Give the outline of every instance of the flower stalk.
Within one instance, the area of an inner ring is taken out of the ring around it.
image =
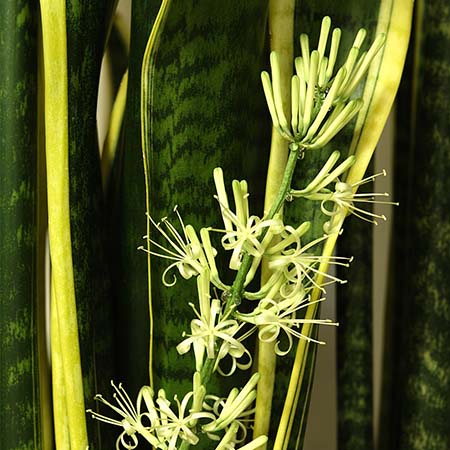
[[[377,38],[367,53],[359,54],[365,35],[364,29],[359,32],[343,66],[333,76],[340,38],[340,29],[332,30],[330,54],[325,54],[332,21],[326,16],[323,21],[317,49],[310,52],[308,37],[300,36],[302,55],[295,62],[296,74],[291,78],[291,122],[286,118],[278,54],[271,53],[272,79],[267,72],[262,74],[263,86],[274,127],[284,139],[288,154],[277,189],[271,188],[270,201],[262,218],[249,214],[247,182],[234,180],[232,184],[235,212],[230,209],[221,168],[213,170],[218,201],[224,225],[224,229],[204,228],[197,234],[193,227],[185,224],[176,210],[182,233],[165,218],[158,224],[148,214],[148,220],[168,244],[169,248],[149,237],[149,229],[145,238],[152,246],[144,251],[169,260],[170,264],[163,274],[163,283],[170,288],[177,281],[175,275],[171,282],[166,277],[170,270],[177,270],[183,278],[197,277],[198,307],[189,302],[195,314],[189,333],[183,333],[183,339],[176,347],[181,356],[192,349],[195,361],[195,372],[192,391],[171,403],[161,388],[156,395],[150,388],[142,388],[136,409],[124,394],[116,390],[115,396],[119,409],[98,397],[124,419],[108,421],[124,430],[116,445],[132,449],[137,443],[137,433],[156,447],[169,450],[186,449],[198,443],[200,433],[220,442],[215,449],[232,448],[244,442],[249,426],[243,424],[254,411],[257,383],[263,374],[255,373],[242,389],[233,388],[225,400],[208,393],[209,382],[214,374],[229,376],[239,369],[246,370],[252,364],[252,356],[243,342],[255,332],[262,347],[268,343],[274,355],[283,356],[291,350],[294,338],[299,339],[298,352],[276,441],[275,448],[284,448],[289,438],[299,394],[298,379],[303,377],[306,353],[311,342],[322,343],[312,337],[312,326],[316,324],[337,325],[331,321],[316,318],[317,310],[325,285],[334,282],[346,282],[326,273],[330,264],[348,266],[351,258],[332,257],[332,250],[348,210],[357,215],[365,214],[354,203],[359,200],[375,201],[355,193],[359,182],[350,183],[340,180],[355,163],[355,156],[349,156],[340,163],[340,152],[333,152],[313,180],[303,189],[293,189],[292,180],[297,163],[307,151],[317,151],[330,142],[340,130],[348,124],[362,108],[363,102],[350,96],[384,42],[384,35]],[[307,241],[308,222],[286,226],[281,218],[284,202],[297,198],[321,202],[321,212],[329,218],[324,234]],[[220,243],[225,251],[230,251],[229,269],[236,271],[233,283],[229,287],[221,281],[215,262],[217,252],[210,238],[210,232],[223,233]],[[265,257],[270,274],[265,276],[258,292],[249,292],[248,287]],[[258,425],[253,441],[240,448],[249,450],[266,444],[267,436],[259,436],[262,428]],[[325,243],[322,257],[311,253],[314,246]],[[243,313],[239,308],[244,300],[255,305]],[[282,334],[287,341],[287,347],[279,342]],[[143,398],[147,411],[140,413]],[[94,413],[94,417],[103,421],[106,417]],[[221,363],[226,358],[226,369]],[[331,203],[331,210],[324,205]],[[329,187],[334,182],[335,190]]]

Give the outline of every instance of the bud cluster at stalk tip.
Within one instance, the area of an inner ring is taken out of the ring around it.
[[[372,60],[384,44],[385,36],[380,33],[367,52],[361,52],[361,47],[366,36],[366,30],[362,29],[358,32],[344,64],[334,74],[341,34],[339,27],[333,30],[328,55],[326,49],[331,26],[331,18],[325,17],[322,22],[321,30],[317,49],[310,52],[309,39],[305,33],[300,36],[301,55],[295,59],[295,73],[291,81],[291,124],[288,123],[282,102],[280,67],[277,53],[272,51],[270,57],[272,80],[268,72],[262,72],[261,77],[265,95],[274,126],[281,135],[290,142],[295,143],[305,149],[316,149],[324,147],[344,126],[352,120],[361,108],[363,103],[361,99],[351,99],[352,94],[367,72]]]

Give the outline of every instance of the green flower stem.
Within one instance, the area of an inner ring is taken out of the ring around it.
[[[179,450],[188,450],[190,446],[190,443],[188,441],[184,440],[182,440],[179,447]]]
[[[291,183],[295,167],[298,159],[301,154],[301,149],[297,144],[293,143],[289,147],[290,150],[286,167],[280,187],[270,210],[265,218],[269,220],[272,219],[281,208],[285,201],[291,189]],[[242,259],[242,261],[235,280],[230,291],[230,296],[226,303],[225,314],[228,312],[231,307],[237,306],[241,303],[245,280],[247,274],[250,269],[253,258],[250,254],[245,254]],[[266,228],[259,239],[262,240],[267,232],[267,228]]]
[[[215,361],[214,359],[207,359],[203,366],[202,367],[200,372],[202,385],[206,386],[210,379],[213,372]]]

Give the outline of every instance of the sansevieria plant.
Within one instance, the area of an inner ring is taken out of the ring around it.
[[[303,446],[318,346],[325,343],[320,336],[320,326],[338,326],[337,320],[322,317],[320,309],[333,285],[347,284],[346,269],[359,262],[336,248],[348,220],[363,222],[366,230],[386,217],[371,209],[374,203],[393,203],[385,193],[378,193],[369,185],[385,172],[365,174],[394,100],[406,57],[414,3],[406,0],[350,1],[230,1],[223,4],[204,0],[133,1],[129,36],[115,12],[117,1],[17,0],[0,5],[2,166],[0,170],[1,276],[0,443],[1,449],[190,449],[299,449]],[[98,142],[96,123],[100,69],[106,52],[113,63],[115,98],[105,144]],[[358,431],[359,440],[346,439],[346,421],[339,430],[342,449],[371,448],[372,436]],[[346,396],[338,412],[351,416]],[[362,324],[344,323],[345,334]],[[344,352],[340,362],[353,356]]]

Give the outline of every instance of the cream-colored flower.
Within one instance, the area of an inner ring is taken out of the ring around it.
[[[214,369],[224,375],[231,375],[237,367],[244,370],[250,367],[252,360],[250,353],[241,342],[242,338],[236,337],[243,326],[231,317],[233,310],[231,307],[225,315],[222,311],[222,304],[220,300],[216,299],[211,300],[210,295],[209,274],[207,270],[204,270],[197,279],[200,312],[198,312],[194,305],[190,303],[197,317],[191,321],[191,334],[186,337],[177,347],[177,351],[181,354],[188,352],[192,345],[196,362],[196,370],[200,371],[203,366],[205,354],[208,359],[215,360]],[[224,373],[220,367],[220,362],[228,355],[231,359],[231,366],[228,372]],[[242,357],[246,357],[246,362],[241,361]]]
[[[183,232],[180,234],[173,224],[169,221],[167,217],[162,218],[160,223],[156,223],[151,216],[148,216],[150,221],[171,247],[167,248],[150,238],[151,246],[149,250],[142,246],[138,248],[147,252],[153,255],[173,261],[164,271],[162,278],[163,282],[166,286],[173,286],[176,282],[176,277],[174,274],[172,282],[167,280],[167,275],[173,268],[177,268],[183,278],[188,279],[199,274],[204,267],[208,267],[208,263],[201,243],[194,229],[191,225],[185,225],[178,211],[177,207],[173,208],[177,216]],[[146,235],[143,239],[147,239]]]
[[[138,395],[137,404],[136,408],[120,383],[117,387],[111,380],[111,384],[115,390],[113,397],[117,404],[117,406],[104,399],[101,395],[96,395],[95,399],[109,407],[119,415],[122,419],[113,419],[92,410],[87,410],[93,418],[103,422],[123,428],[122,432],[116,440],[116,450],[124,449],[129,450],[135,449],[138,444],[138,435],[140,435],[150,443],[153,447],[158,447],[161,443],[157,436],[152,432],[152,428],[156,426],[158,421],[158,416],[152,399],[153,395],[152,389],[147,386],[142,387]],[[144,403],[148,410],[141,413],[141,408]]]
[[[163,448],[168,450],[177,450],[179,439],[186,441],[192,445],[196,445],[200,439],[195,432],[192,424],[197,422],[200,419],[206,419],[212,421],[216,420],[214,414],[203,411],[192,412],[190,407],[194,394],[190,392],[184,396],[181,403],[175,395],[174,399],[176,407],[176,412],[172,410],[170,402],[166,399],[164,391],[160,390],[156,401],[161,419],[161,423],[155,430],[160,440],[166,443],[164,447],[160,446],[159,448]]]
[[[224,234],[221,240],[222,245],[225,250],[232,250],[232,255],[230,259],[229,267],[234,270],[238,270],[240,266],[243,255],[248,254],[254,257],[252,264],[246,278],[245,285],[247,285],[253,278],[264,254],[274,235],[280,234],[283,230],[284,226],[278,214],[272,219],[260,218],[254,215],[250,216],[249,212],[248,197],[249,196],[246,181],[240,181],[234,180],[232,186],[236,212],[231,211],[229,204],[224,182],[222,169],[217,167],[214,171],[214,178],[217,194],[215,197],[219,203],[224,224],[224,229],[210,229]]]
[[[260,301],[258,305],[252,313],[246,314],[236,313],[236,317],[243,321],[254,325],[258,330],[258,337],[261,342],[272,342],[276,341],[275,352],[280,356],[284,356],[291,350],[293,343],[293,338],[303,339],[321,344],[325,342],[316,340],[301,333],[300,329],[303,324],[308,323],[320,325],[338,325],[327,319],[308,319],[296,317],[300,310],[323,300],[323,299],[312,302],[302,296],[292,297],[278,301],[267,298]],[[279,338],[282,331],[284,332],[288,340],[288,345],[286,349],[281,349],[279,345]]]
[[[122,427],[123,431],[116,440],[116,450],[134,450],[138,445],[138,436],[140,435],[155,448],[163,450],[176,450],[181,439],[193,445],[197,444],[199,439],[195,431],[198,420],[212,422],[216,420],[214,413],[202,410],[205,393],[205,389],[200,382],[200,377],[197,372],[194,376],[194,390],[186,394],[180,402],[175,395],[174,399],[176,410],[171,409],[171,403],[167,400],[164,390],[159,390],[157,398],[153,400],[154,392],[149,386],[142,387],[138,395],[136,408],[121,384],[117,387],[111,382],[115,392],[113,396],[116,402],[117,406],[104,399],[101,395],[97,395],[95,398],[110,408],[119,415],[122,419],[113,419],[88,409],[93,418],[106,423]]]
[[[358,182],[351,184],[337,180],[334,191],[324,187],[326,182],[319,184],[316,189],[297,191],[290,191],[294,197],[301,197],[313,200],[321,201],[321,209],[324,214],[332,218],[338,214],[343,212],[352,214],[363,220],[367,221],[376,225],[378,224],[377,219],[386,221],[386,216],[362,208],[357,204],[384,204],[397,205],[397,203],[388,201],[378,200],[379,197],[388,197],[389,193],[358,193],[357,190],[361,185],[371,182],[376,178],[380,176],[386,176],[386,172],[384,171],[368,177]],[[326,181],[331,182],[331,175]]]
[[[347,283],[346,281],[330,274],[326,271],[320,270],[323,263],[347,267],[353,258],[330,256],[324,256],[320,254],[314,254],[314,248],[318,246],[328,239],[328,235],[323,236],[303,245],[299,235],[293,230],[291,230],[292,240],[281,241],[280,243],[267,250],[268,267],[276,273],[282,273],[286,286],[282,289],[287,289],[290,293],[285,296],[296,295],[297,292],[304,292],[313,287],[325,291],[323,286],[331,282]]]
[[[292,197],[305,197],[309,195],[315,194],[320,192],[330,184],[336,181],[353,165],[356,160],[354,155],[348,157],[341,163],[337,165],[340,157],[340,151],[333,151],[323,166],[311,182],[303,189],[299,190],[291,189],[289,195]]]

